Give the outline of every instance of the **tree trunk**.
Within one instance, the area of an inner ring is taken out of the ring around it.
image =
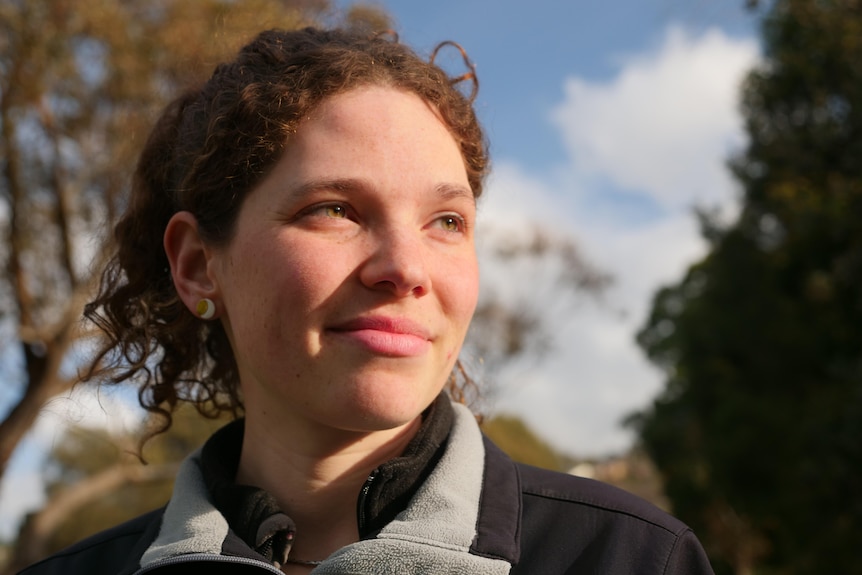
[[[16,447],[23,437],[29,430],[38,416],[44,404],[52,397],[68,389],[71,383],[66,380],[52,379],[53,380],[30,385],[26,389],[24,395],[7,416],[0,424],[0,479],[1,481],[9,460]]]

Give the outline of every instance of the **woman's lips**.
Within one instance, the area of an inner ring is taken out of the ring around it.
[[[331,334],[360,346],[375,354],[392,357],[412,357],[421,355],[427,351],[431,344],[429,331],[423,326],[413,321],[402,318],[395,318],[376,316],[357,318],[328,329]]]

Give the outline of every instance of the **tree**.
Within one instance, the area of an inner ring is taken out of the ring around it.
[[[483,273],[482,290],[464,347],[464,356],[477,361],[482,366],[471,365],[471,372],[481,373],[483,381],[482,400],[489,401],[502,390],[499,376],[505,369],[519,361],[537,361],[551,353],[558,342],[553,336],[555,319],[570,317],[575,307],[587,297],[594,302],[600,299],[613,278],[586,259],[575,242],[566,232],[550,230],[534,223],[515,233],[507,229],[486,224],[478,233],[484,240],[480,252]]]
[[[88,334],[78,328],[83,305],[91,292],[106,254],[103,239],[121,208],[137,152],[156,113],[179,87],[201,80],[215,64],[265,26],[289,28],[329,19],[343,24],[377,29],[389,23],[380,9],[354,6],[339,21],[328,0],[174,0],[117,2],[102,0],[80,3],[67,0],[11,0],[0,4],[0,235],[0,257],[7,271],[0,279],[0,351],[18,386],[19,399],[0,424],[0,478],[11,454],[47,400],[68,389],[77,380],[76,359],[83,352]]]
[[[703,232],[711,244],[707,258],[691,267],[681,283],[662,289],[655,297],[651,315],[637,338],[649,357],[667,371],[667,386],[650,409],[632,418],[643,443],[667,479],[666,488],[676,512],[700,533],[719,573],[797,574],[862,571],[855,542],[862,540],[862,441],[862,248],[862,66],[862,4],[857,0],[778,0],[770,4],[762,24],[766,61],[751,73],[743,89],[742,108],[750,141],[746,150],[730,163],[744,190],[739,220],[722,227],[703,214]]]
[[[567,471],[573,464],[573,460],[569,457],[556,451],[553,447],[540,437],[522,420],[516,416],[506,415],[499,415],[487,421],[482,423],[482,430],[491,440],[514,460],[536,466],[557,471]]]
[[[29,515],[21,526],[12,556],[6,566],[0,565],[0,573],[11,574],[89,535],[108,528],[163,505],[170,498],[174,477],[183,458],[200,445],[219,427],[226,423],[226,417],[215,419],[202,418],[190,405],[176,411],[170,430],[147,443],[144,453],[147,465],[142,465],[137,455],[140,430],[121,433],[110,433],[104,430],[74,426],[60,440],[51,452],[48,469],[47,503],[43,508]]]

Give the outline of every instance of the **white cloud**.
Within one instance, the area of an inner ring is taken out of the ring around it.
[[[519,413],[543,436],[560,448],[579,456],[595,456],[623,450],[632,442],[631,432],[620,428],[620,420],[626,415],[643,407],[660,390],[662,376],[645,358],[635,342],[635,333],[644,321],[653,294],[659,286],[679,279],[686,265],[704,254],[705,245],[698,234],[696,221],[690,213],[682,212],[634,229],[590,220],[589,214],[577,214],[566,227],[576,230],[578,243],[588,258],[613,275],[616,280],[601,301],[584,300],[565,317],[553,316],[560,307],[547,303],[551,314],[547,319],[554,330],[554,350],[539,363],[516,367],[501,374],[503,388],[497,399],[495,410]],[[537,184],[530,188],[537,205],[549,200],[552,193]],[[498,269],[493,276],[483,275],[483,282],[505,283]],[[519,289],[533,289],[544,298],[550,292],[541,286],[523,285]],[[505,204],[498,209],[506,213]],[[510,165],[506,171],[515,173]]]
[[[515,230],[529,220],[573,232],[586,257],[616,277],[604,305],[580,306],[556,332],[557,352],[538,364],[509,372],[496,408],[520,414],[541,434],[557,446],[577,455],[597,455],[626,449],[633,437],[618,425],[623,416],[646,405],[660,389],[663,377],[644,357],[634,340],[637,329],[642,325],[657,287],[679,280],[686,267],[706,252],[691,207],[706,203],[734,211],[736,191],[724,164],[730,152],[745,142],[736,106],[740,81],[756,60],[757,50],[754,40],[734,40],[715,30],[696,37],[679,28],[671,27],[657,50],[625,59],[618,75],[608,82],[592,83],[576,77],[566,80],[564,100],[551,114],[569,150],[570,162],[548,177],[529,176],[516,164],[497,165],[482,217]],[[632,224],[607,187],[645,197],[662,208]]]
[[[741,80],[757,59],[758,49],[755,40],[734,40],[715,28],[697,38],[678,27],[670,27],[658,51],[625,58],[620,73],[609,83],[591,83],[579,78],[569,78],[565,85],[565,99],[552,113],[553,121],[560,127],[574,167],[580,174],[604,177],[620,188],[648,194],[666,208],[687,208],[696,202],[727,202],[730,178],[724,164],[729,152],[741,146],[741,121],[736,107]]]
[[[560,198],[554,194],[547,178],[538,178],[528,174],[516,164],[504,162],[496,163],[487,185],[487,195],[480,199],[478,213],[480,225],[492,226],[496,229],[505,228],[512,233],[528,230],[530,222],[540,222],[557,227],[570,225],[570,216],[559,209]]]

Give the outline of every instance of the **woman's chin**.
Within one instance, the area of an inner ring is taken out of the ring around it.
[[[408,424],[416,419],[433,401],[438,394],[439,390],[426,394],[420,394],[413,390],[405,390],[401,392],[388,388],[384,390],[379,389],[359,390],[354,397],[343,403],[341,408],[343,424],[345,429],[351,428],[355,431],[378,431],[394,429]]]

